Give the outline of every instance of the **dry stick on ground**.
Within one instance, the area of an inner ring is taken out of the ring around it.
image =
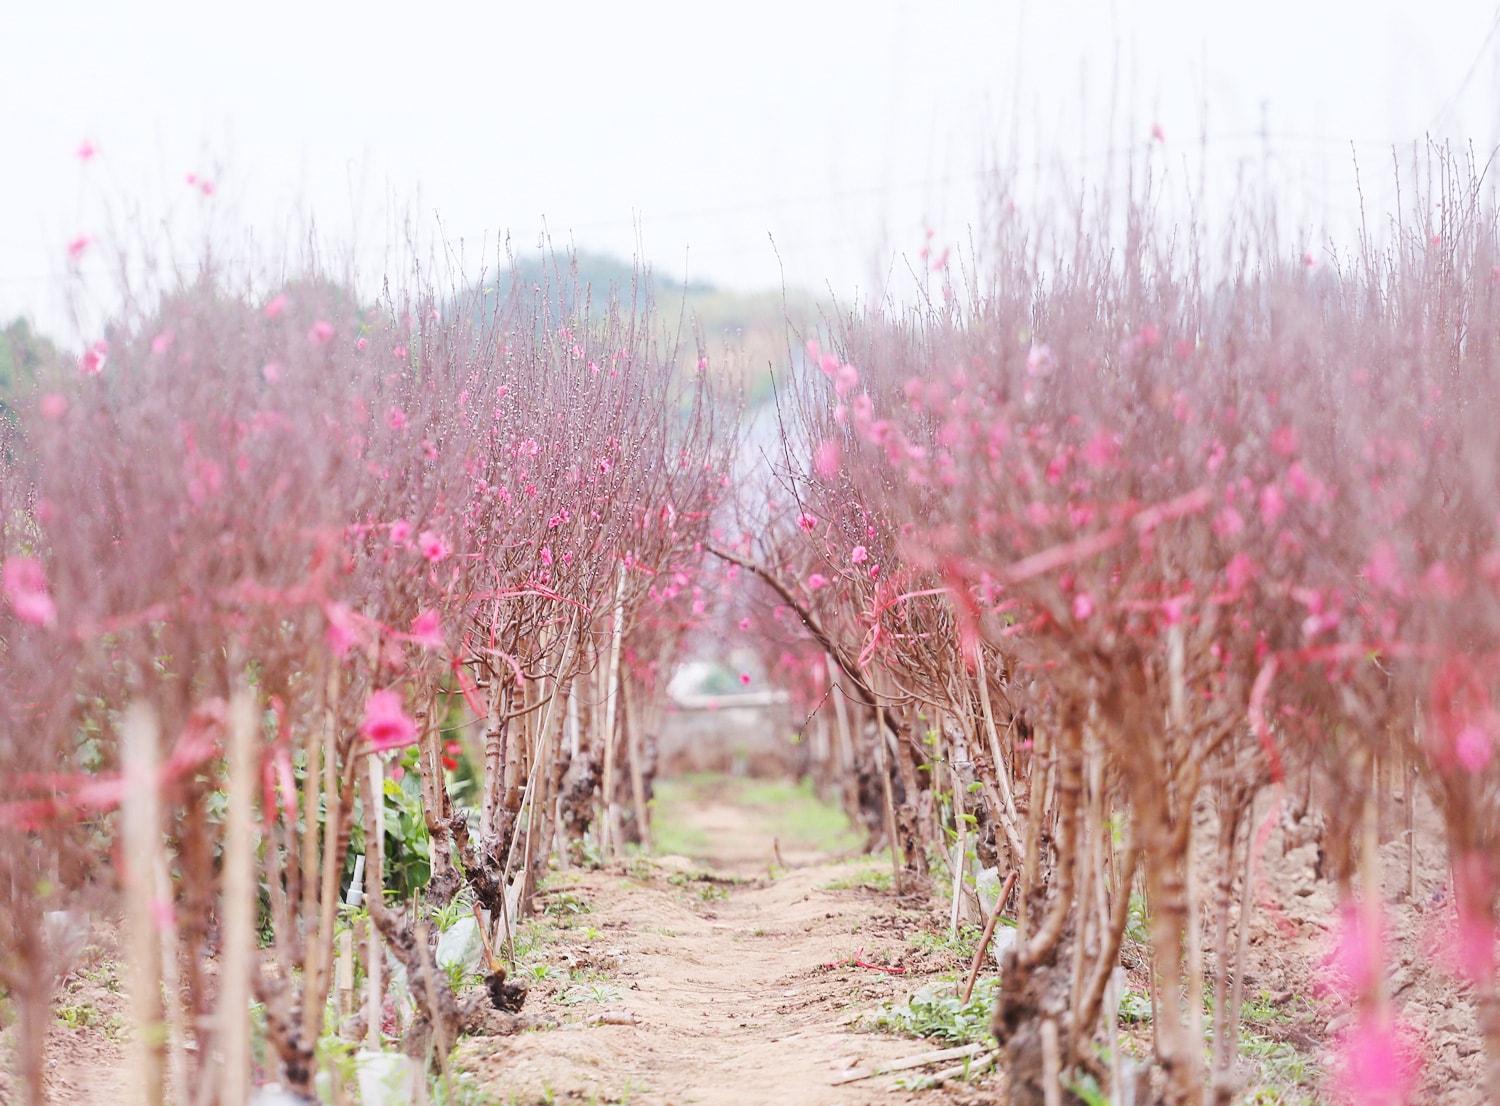
[[[933,1074],[916,1080],[906,1089],[919,1090],[931,1089],[953,1080],[970,1078],[983,1073],[996,1062],[999,1052],[995,1050]],[[900,1080],[889,1088],[894,1091],[903,1089]]]
[[[961,1005],[967,1005],[971,997],[983,959],[997,924],[1002,916],[1005,905],[1020,873],[1013,869],[1002,886],[993,912],[984,930],[974,956],[961,997]]]
[[[837,1086],[927,1065],[976,1055],[985,1049],[981,1043],[954,1047],[931,1051],[892,1061],[879,1063],[867,1070],[849,1072],[832,1080],[830,1085]]]

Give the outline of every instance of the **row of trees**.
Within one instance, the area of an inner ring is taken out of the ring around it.
[[[1359,1017],[1340,1043],[1345,1090],[1354,1101],[1401,1101],[1422,1059],[1383,991],[1378,808],[1390,780],[1411,780],[1440,810],[1452,856],[1456,905],[1448,968],[1470,987],[1487,1045],[1489,1097],[1500,1100],[1500,999],[1494,959],[1500,877],[1500,718],[1494,707],[1500,640],[1500,449],[1491,424],[1500,404],[1500,270],[1495,217],[1470,170],[1434,152],[1425,170],[1436,185],[1393,225],[1393,246],[1323,263],[1281,261],[1250,239],[1230,239],[1220,256],[1149,221],[1150,194],[1133,206],[1124,255],[1101,233],[1108,215],[1080,212],[1067,246],[1043,251],[1037,230],[1003,218],[964,295],[945,271],[942,296],[907,314],[850,313],[805,347],[809,370],[782,403],[784,448],[774,519],[727,554],[754,568],[828,656],[845,693],[872,722],[852,750],[861,798],[914,883],[954,846],[1017,876],[1014,902],[1020,938],[1008,957],[996,1019],[1012,1102],[1040,1103],[1073,1072],[1120,1084],[1119,1049],[1100,1060],[1101,1009],[1135,892],[1145,895],[1157,983],[1154,1036],[1168,1103],[1231,1102],[1246,941],[1265,836],[1299,804],[1286,782],[1316,776],[1337,811],[1322,844],[1347,904],[1338,971]]]
[[[720,498],[733,434],[710,406],[705,374],[684,376],[652,327],[648,306],[519,283],[506,300],[420,288],[364,309],[333,284],[308,280],[256,298],[210,272],[143,317],[118,320],[65,384],[29,397],[21,423],[7,423],[0,514],[4,521],[2,756],[8,772],[0,796],[0,936],[5,984],[20,1006],[22,1072],[32,1102],[43,1101],[42,1053],[54,973],[43,920],[91,885],[107,895],[115,870],[125,895],[140,1085],[152,1102],[210,1086],[224,1103],[246,1101],[250,995],[261,1000],[283,1085],[311,1094],[332,975],[337,910],[362,830],[371,915],[394,948],[411,936],[410,922],[383,908],[382,814],[390,750],[416,746],[432,868],[424,897],[441,904],[466,884],[499,926],[554,853],[562,864],[587,830],[606,852],[643,827],[641,760],[626,714],[648,710],[681,629],[699,544]],[[442,757],[456,731],[479,767],[478,820],[453,810]],[[451,997],[412,987],[438,1040],[453,1032]],[[372,1039],[380,1041],[379,938],[372,936]],[[625,645],[650,663],[623,664]]]

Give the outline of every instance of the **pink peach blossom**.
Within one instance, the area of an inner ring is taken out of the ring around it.
[[[0,571],[0,586],[16,617],[24,623],[44,627],[55,626],[57,615],[55,602],[48,593],[45,569],[38,559],[30,557],[10,557],[5,560]]]
[[[841,449],[837,441],[825,440],[814,450],[814,468],[818,476],[831,480],[838,475],[841,462]]]
[[[431,530],[425,530],[419,534],[418,539],[419,550],[424,558],[433,563],[438,563],[449,555],[449,546],[439,534]]]
[[[411,638],[415,643],[427,648],[440,649],[446,644],[443,634],[440,615],[434,609],[421,612],[413,621],[410,630]]]
[[[325,634],[325,640],[333,653],[341,659],[360,644],[361,636],[353,613],[347,605],[342,603],[329,603],[324,608],[324,614],[328,624]]]
[[[417,728],[413,719],[405,712],[403,698],[394,688],[373,692],[367,699],[364,718],[360,730],[374,751],[381,752],[410,745],[417,740]]]
[[[80,360],[80,372],[86,376],[97,376],[101,374],[105,366],[108,353],[108,344],[102,341],[98,341],[85,351]]]

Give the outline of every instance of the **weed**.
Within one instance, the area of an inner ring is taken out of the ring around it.
[[[93,1005],[86,1003],[78,1004],[64,1004],[59,1006],[56,1011],[56,1021],[70,1029],[82,1029],[94,1027],[100,1023],[100,1013]]]
[[[1152,1016],[1152,1004],[1149,996],[1133,991],[1126,991],[1121,999],[1118,1015],[1121,1020],[1127,1023],[1145,1023],[1150,1021]]]
[[[578,896],[568,892],[563,892],[548,897],[544,913],[553,917],[564,917],[587,913],[591,911],[590,905],[583,899]]]
[[[82,978],[100,986],[110,993],[119,993],[122,989],[115,967],[114,963],[106,960],[99,963],[93,967],[80,970],[79,974]]]
[[[869,865],[848,876],[839,877],[819,886],[819,890],[869,890],[881,892],[890,892],[893,888],[893,878],[891,870],[887,867]]]
[[[616,986],[600,983],[594,983],[586,986],[575,986],[567,989],[556,998],[559,1003],[569,1006],[590,1003],[607,1003],[619,1001],[623,996],[622,991]]]
[[[447,1083],[441,1079],[434,1079],[430,1093],[430,1100],[434,1106],[499,1106],[499,1100],[486,1090],[476,1078],[468,1073],[456,1072]]]
[[[1144,896],[1137,891],[1131,894],[1128,910],[1125,937],[1137,943],[1146,944],[1150,943],[1150,921]]]
[[[1243,1101],[1250,1106],[1311,1106],[1316,1101],[1315,1092],[1322,1075],[1320,1066],[1289,1043],[1241,1031],[1238,1044],[1239,1056],[1252,1073]]]
[[[999,980],[992,978],[979,981],[968,1003],[961,1002],[952,985],[945,983],[927,983],[903,1003],[886,1005],[879,1013],[867,1020],[874,1029],[936,1039],[954,1044],[985,1043],[991,1039],[990,1022]]]
[[[563,978],[564,973],[556,967],[542,962],[517,967],[516,975],[530,982],[541,982]]]

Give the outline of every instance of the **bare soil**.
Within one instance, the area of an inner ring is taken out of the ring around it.
[[[904,998],[942,965],[925,960],[906,942],[907,935],[933,925],[928,905],[860,884],[876,874],[868,857],[840,860],[807,849],[781,846],[754,810],[709,799],[678,812],[707,842],[698,854],[553,878],[548,887],[556,901],[589,908],[555,931],[546,957],[580,975],[595,970],[602,1002],[568,1003],[580,993],[578,982],[562,980],[534,984],[526,1012],[556,1028],[461,1044],[458,1061],[503,1103],[620,1102],[651,1104],[845,1104],[953,1100],[943,1092],[892,1092],[893,1075],[837,1086],[833,1079],[853,1068],[913,1055],[937,1047],[921,1041],[870,1032],[855,1025],[859,1016]],[[897,968],[900,975],[850,965],[852,959]]]
[[[827,852],[858,838],[789,830],[787,811],[748,801],[743,788],[703,781],[677,791],[669,811],[682,853],[554,874],[544,884],[538,918],[523,929],[522,975],[531,985],[521,1034],[466,1038],[453,1065],[480,1094],[456,1099],[470,1105],[554,1103],[728,1104],[985,1103],[1004,1101],[1003,1074],[922,1093],[899,1088],[893,1075],[837,1085],[841,1074],[939,1047],[933,1043],[871,1031],[861,1020],[960,967],[960,955],[912,943],[913,934],[944,931],[940,899],[893,894],[887,869],[870,857]],[[1322,969],[1339,913],[1314,819],[1276,822],[1257,863],[1262,888],[1247,949],[1243,1102],[1289,1105],[1333,1102],[1326,1085],[1327,1059],[1349,1016]],[[1482,1057],[1469,993],[1445,968],[1441,951],[1454,918],[1442,835],[1431,807],[1419,798],[1410,887],[1403,801],[1394,797],[1382,854],[1392,1001],[1414,1030],[1426,1061],[1415,1103],[1476,1106]],[[61,985],[49,1042],[46,1078],[51,1102],[110,1102],[123,1098],[126,1007],[109,927],[96,924],[90,945]],[[11,1028],[0,1035],[0,1103],[17,1101]],[[1143,947],[1126,945],[1132,988],[1143,995],[1148,981]],[[1125,1026],[1123,1037],[1149,1052],[1149,1028]]]

